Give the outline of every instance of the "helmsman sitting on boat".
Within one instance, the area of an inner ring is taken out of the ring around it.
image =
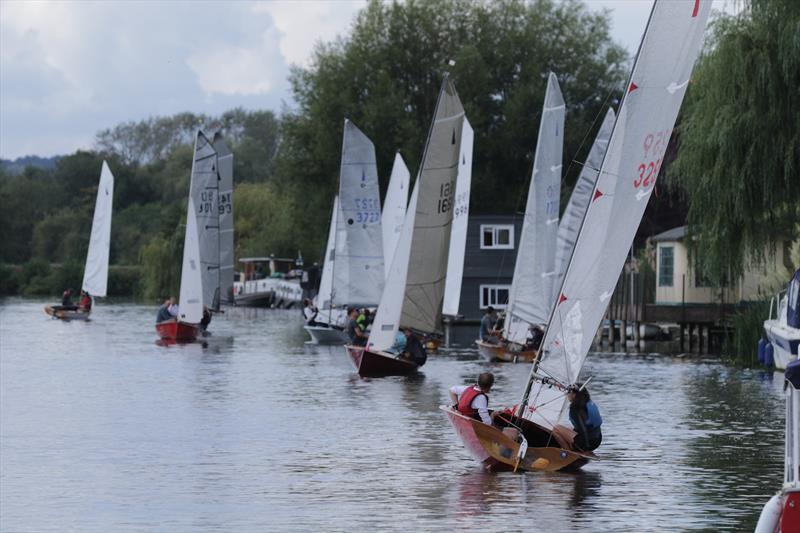
[[[590,398],[588,390],[581,384],[577,384],[568,391],[568,399],[570,403],[569,412],[569,418],[576,432],[572,445],[578,450],[585,451],[595,450],[602,443],[602,434],[601,430],[602,420],[598,407]]]
[[[316,318],[318,314],[318,309],[313,303],[311,299],[305,297],[304,301],[303,314],[305,325],[309,326],[313,326],[317,325]]]
[[[480,324],[479,337],[483,342],[492,343],[498,343],[499,341],[495,331],[495,325],[497,321],[497,315],[493,307],[489,306],[486,310],[484,315],[481,320]]]
[[[368,337],[364,331],[359,325],[357,321],[359,314],[358,308],[351,308],[348,313],[348,320],[345,332],[349,336],[350,344],[358,346],[365,346],[367,342]]]
[[[165,301],[159,309],[157,313],[156,322],[159,323],[167,321],[176,318],[178,314],[178,308],[175,297],[171,297]]]
[[[72,290],[68,287],[62,294],[61,310],[77,310],[77,306],[72,302]]]
[[[82,291],[81,296],[80,303],[79,301],[78,311],[85,313],[91,313],[92,301],[91,296],[87,291]]]
[[[480,420],[486,424],[492,425],[495,412],[490,415],[488,408],[488,395],[494,383],[494,374],[486,372],[479,375],[477,384],[466,386],[454,386],[450,388],[449,393],[453,409],[466,416]]]
[[[427,351],[425,347],[415,335],[410,328],[406,328],[402,331],[405,338],[405,342],[402,350],[398,358],[412,362],[419,367],[423,366],[427,360]]]

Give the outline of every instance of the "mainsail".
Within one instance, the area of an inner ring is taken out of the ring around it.
[[[374,145],[350,120],[345,120],[343,137],[339,192],[339,203],[341,214],[337,221],[336,255],[333,280],[334,287],[333,304],[340,306],[376,306],[380,300],[385,281],[384,268],[384,253],[382,241],[380,195]]]
[[[106,162],[103,161],[97,194],[90,239],[83,279],[82,289],[94,297],[105,297],[107,293],[107,286],[113,198],[114,186],[114,178]]]
[[[203,297],[202,266],[200,255],[200,243],[199,239],[197,210],[192,197],[190,196],[188,202],[181,277],[181,281],[179,297],[179,317],[180,321],[193,324],[199,323],[203,313]]]
[[[582,170],[572,192],[568,203],[562,215],[558,228],[555,266],[556,274],[553,281],[552,303],[556,301],[558,294],[568,262],[574,248],[578,233],[591,197],[600,167],[608,145],[615,118],[615,114],[612,108],[609,108],[594,141]]]
[[[606,309],[655,183],[700,46],[711,5],[711,1],[689,0],[673,0],[655,2],[594,189],[543,342],[539,360],[534,363],[528,385],[519,408],[521,413],[546,427],[553,427],[562,416],[566,402],[563,392],[550,384],[565,386],[575,383]]]
[[[445,76],[439,96],[420,169],[413,191],[400,239],[370,335],[369,344],[375,350],[385,350],[392,346],[398,327],[408,327],[423,333],[433,333],[439,330],[446,273],[458,161],[464,111],[452,82]]]
[[[220,177],[217,170],[217,153],[202,131],[197,131],[190,185],[190,196],[193,201],[198,233],[203,296],[202,303],[212,309],[218,309],[220,298],[220,236],[219,195]]]
[[[333,280],[333,267],[335,260],[337,217],[339,209],[338,194],[334,199],[332,210],[327,243],[319,289],[316,299],[316,306],[322,310],[328,310],[329,324],[332,306]]]
[[[459,310],[466,244],[471,186],[472,160],[474,133],[469,122],[465,116],[463,124],[457,176],[451,233],[442,314],[449,316],[457,316]]]
[[[219,293],[221,302],[233,304],[234,256],[234,224],[233,201],[233,155],[219,132],[214,135],[213,147],[217,154],[217,168],[219,176],[218,202],[219,224]]]
[[[391,263],[397,246],[406,212],[407,207],[410,173],[399,152],[396,154],[384,203],[381,221],[383,240],[385,275],[388,278]]]
[[[551,297],[553,280],[555,275],[555,258],[558,228],[565,111],[565,104],[555,74],[550,73],[542,112],[531,181],[506,315],[504,334],[506,340],[519,344],[525,343],[530,325],[546,324],[554,301]]]

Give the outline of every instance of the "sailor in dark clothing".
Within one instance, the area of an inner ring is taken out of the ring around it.
[[[166,300],[158,310],[156,319],[156,323],[159,323],[176,318],[170,311],[170,307],[174,304],[174,297]]]
[[[588,390],[579,383],[568,392],[568,398],[570,402],[569,414],[569,418],[576,432],[573,444],[576,449],[583,451],[591,451],[599,447],[602,441],[602,434],[601,430],[602,420],[598,407],[590,398]]]
[[[529,328],[528,335],[526,342],[523,349],[526,351],[538,350],[544,335],[544,331],[542,327],[537,325],[534,325]]]
[[[62,294],[62,298],[61,309],[66,310],[77,310],[77,306],[72,302],[72,290],[68,288]]]
[[[348,322],[345,331],[350,341],[350,344],[358,346],[365,346],[367,342],[368,337],[357,323],[358,312],[358,308],[350,308],[348,315]]]
[[[397,357],[414,363],[418,366],[423,366],[427,360],[427,352],[424,346],[409,328],[405,328],[403,332],[406,338],[405,350]]]
[[[211,313],[205,304],[203,307],[203,312],[201,320],[199,324],[201,331],[206,331],[209,324],[210,324],[212,317]]]

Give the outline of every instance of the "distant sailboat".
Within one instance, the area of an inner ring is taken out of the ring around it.
[[[543,105],[532,174],[514,272],[507,308],[502,340],[500,344],[486,342],[480,339],[476,341],[480,353],[488,359],[506,361],[526,360],[532,362],[534,351],[524,349],[530,328],[546,324],[553,304],[552,286],[556,271],[555,261],[557,242],[565,112],[565,105],[556,76],[550,73]]]
[[[530,376],[519,405],[498,417],[499,427],[487,425],[443,406],[453,427],[472,455],[486,466],[494,469],[555,470],[582,465],[593,456],[573,449],[572,431],[560,425],[567,404],[566,393],[577,381],[586,356],[604,314],[656,180],[700,46],[711,5],[711,1],[687,0],[658,1],[654,4],[596,183],[559,291],[556,305],[551,314],[540,350],[532,366]],[[519,436],[514,438],[500,431],[504,426],[519,429]]]
[[[370,334],[367,347],[348,345],[346,350],[361,377],[407,374],[416,371],[417,365],[387,352],[394,344],[399,328],[408,328],[419,334],[432,334],[441,332],[440,328],[448,255],[460,142],[464,111],[452,82],[445,75],[439,95],[417,180],[414,186],[400,238]]]
[[[322,306],[316,325],[306,325],[305,329],[316,343],[343,343],[348,340],[341,329],[348,307],[377,308],[385,282],[384,269],[384,251],[382,239],[380,194],[374,145],[351,121],[345,119],[340,176],[339,193],[334,203],[325,262],[318,301]]]
[[[455,194],[446,280],[442,311],[443,316],[457,317],[459,313],[461,291],[463,275],[469,212],[472,170],[472,159],[474,139],[474,132],[469,122],[465,116],[463,123]]]
[[[82,288],[91,298],[107,296],[107,288],[113,198],[114,188],[114,178],[106,162],[103,161],[96,199],[90,239],[85,266]],[[88,310],[77,306],[73,308],[65,308],[61,306],[46,306],[45,312],[55,318],[70,320],[75,319],[88,320],[91,312],[91,305]]]

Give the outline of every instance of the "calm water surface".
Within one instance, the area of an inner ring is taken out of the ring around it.
[[[602,456],[578,473],[486,474],[465,451],[438,406],[447,401],[447,387],[472,381],[480,371],[492,370],[497,376],[492,405],[516,403],[527,375],[527,366],[484,363],[470,347],[433,355],[417,377],[362,380],[355,375],[342,348],[308,347],[297,311],[234,309],[215,319],[208,345],[158,346],[153,325],[156,308],[127,304],[99,304],[90,323],[67,323],[47,318],[39,301],[5,300],[0,307],[0,531],[355,531],[359,530],[616,531],[752,531],[763,503],[779,487],[782,477],[783,376],[729,368],[711,360],[684,360],[654,355],[592,354],[584,370],[604,418]]]

